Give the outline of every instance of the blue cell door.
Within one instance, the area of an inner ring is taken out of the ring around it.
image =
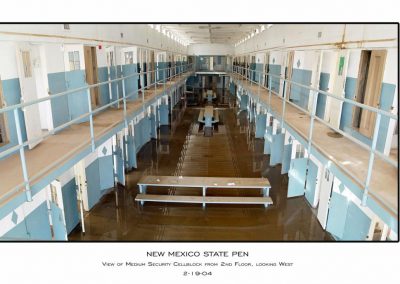
[[[128,165],[128,169],[137,168],[136,151],[136,149],[134,141],[134,137],[130,135],[128,135],[127,138],[127,155],[128,159],[127,163]]]
[[[266,115],[264,114],[258,114],[256,118],[256,125],[255,138],[264,138],[264,136],[266,128]]]
[[[288,173],[290,167],[292,148],[292,144],[287,144],[289,145],[284,145],[283,150],[282,165],[281,170],[281,174],[285,174]]]
[[[371,224],[371,220],[357,205],[350,201],[348,208],[345,229],[343,235],[342,240],[365,240],[368,236],[369,231]]]
[[[152,113],[151,115],[150,113],[150,137],[152,138],[156,138],[156,115]]]
[[[160,125],[169,125],[169,106],[164,104],[162,104],[159,106],[160,120]]]
[[[288,187],[288,197],[294,197],[303,195],[304,193],[305,182],[306,176],[307,158],[301,158],[297,159],[292,159],[290,169],[288,173],[289,180]]]
[[[62,187],[62,195],[65,220],[68,235],[80,222],[79,216],[78,209],[76,186],[75,183],[75,179],[73,178],[67,183],[63,186]]]
[[[283,134],[275,134],[277,135],[272,135],[271,152],[270,161],[270,165],[273,166],[282,163],[284,147],[284,141],[285,135]]]
[[[307,175],[306,181],[305,196],[308,202],[314,207],[315,201],[315,192],[317,180],[318,170],[318,166],[314,164],[310,159],[309,161]]]
[[[371,219],[353,202],[349,200],[344,196],[337,192],[332,192],[332,196],[330,200],[329,207],[328,218],[327,223],[326,230],[332,234],[338,239],[343,240],[355,240],[353,241],[366,240],[368,237],[368,235],[371,224]]]
[[[122,75],[125,77],[130,76],[130,77],[124,80],[125,91],[125,95],[129,101],[134,100],[138,97],[138,92],[137,94],[138,88],[138,78],[136,74],[137,68],[136,64],[125,64],[127,65],[122,65]],[[120,97],[122,97],[122,93],[121,92]]]
[[[88,104],[88,99],[87,90],[81,90],[68,95],[68,102],[70,118],[73,119],[77,118],[89,111]],[[67,90],[71,90],[87,86],[86,81],[85,72],[82,70],[76,70],[74,71],[70,71],[65,73],[65,78],[66,82]],[[87,116],[86,118],[82,119],[78,121],[79,123],[90,120]]]
[[[123,151],[119,146],[120,145],[116,145],[115,148],[115,157],[116,165],[115,165],[117,181],[118,182],[123,185],[125,185],[125,168],[124,164]]]
[[[54,239],[57,240],[67,240],[67,234],[66,225],[64,219],[64,214],[62,210],[53,202],[50,202],[51,215],[53,228]]]
[[[272,126],[267,126],[266,129],[264,136],[264,154],[271,154],[271,150],[272,136]]]
[[[341,239],[343,236],[345,226],[348,207],[348,202],[346,197],[336,192],[332,192],[331,198],[329,203],[329,207],[327,223],[326,230],[338,238]]]
[[[246,110],[247,108],[248,102],[248,98],[250,98],[246,95],[242,95],[241,97],[240,106],[240,110]]]

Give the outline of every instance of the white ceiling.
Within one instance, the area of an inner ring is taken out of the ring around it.
[[[206,43],[234,44],[253,32],[257,29],[260,29],[261,24],[162,24],[162,27],[171,32],[189,44]]]

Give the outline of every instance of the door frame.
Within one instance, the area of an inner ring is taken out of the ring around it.
[[[345,49],[336,51],[336,56],[335,65],[332,75],[332,88],[331,93],[337,97],[344,98],[345,94],[345,86],[349,60],[350,58],[350,53],[348,49]],[[344,102],[331,97],[327,97],[326,101],[325,112],[324,120],[328,122],[332,126],[336,128],[340,128],[340,123],[343,104]],[[341,58],[344,57],[344,62],[341,66]],[[337,110],[332,109],[332,107],[337,107]],[[336,110],[336,114],[332,113]],[[341,70],[343,73],[339,74]]]
[[[285,79],[290,80],[291,80],[293,73],[293,68],[295,52],[296,51],[292,50],[287,52],[286,61],[286,66]],[[287,84],[287,81],[285,84],[286,91],[285,89],[285,97],[290,99],[291,97],[291,84]]]
[[[374,107],[379,108],[380,104],[381,91],[382,87],[383,79],[384,74],[387,54],[387,50],[372,50],[368,70],[367,79],[365,87],[365,93],[362,103]],[[377,115],[376,113],[368,110],[361,110],[360,123],[359,132],[363,135],[367,137],[372,138],[375,128],[376,117]],[[382,57],[381,64],[379,64],[375,61],[372,60],[377,57]],[[375,75],[371,79],[371,74]],[[371,64],[376,63],[375,66]],[[373,84],[376,82],[376,85]]]
[[[0,147],[7,145],[10,141],[9,140],[9,130],[7,116],[7,112],[5,113],[0,114],[0,130],[2,130],[1,134],[2,136],[2,142],[0,142]],[[3,93],[1,75],[0,77],[0,108],[6,107],[6,102]]]
[[[97,57],[96,46],[90,46],[84,45],[83,48],[84,52],[84,56],[83,60],[84,60],[85,73],[86,83],[89,85],[97,84],[98,82],[98,74]],[[93,108],[98,106],[101,105],[101,101],[100,88],[98,87],[93,87],[95,88],[90,88],[91,98],[91,103]]]
[[[30,44],[26,42],[20,42],[16,47],[16,59],[18,74],[20,84],[21,98],[21,103],[26,102],[24,97],[25,91],[24,85],[25,73],[23,58],[21,53],[25,51],[29,51],[30,76],[28,80],[33,80],[34,88],[35,96],[34,94],[34,99],[38,99],[37,79],[35,72],[35,65],[40,65],[40,55],[39,46]],[[29,149],[32,149],[39,144],[43,140],[42,135],[42,125],[40,115],[39,104],[34,104],[27,107],[21,109],[24,114],[25,125],[27,137],[27,140],[40,138],[34,142],[30,142],[28,145]],[[28,118],[26,117],[28,112],[34,115]],[[30,134],[30,128],[33,131]],[[36,58],[34,63],[33,58]],[[33,135],[33,138],[28,136]],[[30,125],[35,127],[31,128]]]

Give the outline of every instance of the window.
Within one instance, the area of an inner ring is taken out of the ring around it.
[[[24,77],[27,78],[31,78],[32,76],[32,72],[30,56],[30,52],[28,51],[21,51],[22,53],[22,60],[24,72]]]
[[[304,150],[305,150],[303,146],[301,145],[303,144],[297,144],[296,147],[296,154],[295,158],[297,159],[298,158],[303,158],[304,156]]]
[[[133,53],[131,50],[130,52],[126,52],[124,53],[125,57],[125,64],[133,64]]]
[[[79,51],[71,51],[69,52],[68,53],[68,57],[69,61],[70,71],[79,70],[80,70],[80,64]]]

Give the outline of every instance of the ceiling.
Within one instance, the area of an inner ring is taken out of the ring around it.
[[[257,29],[260,29],[261,24],[162,24],[162,27],[171,32],[189,44],[206,43],[234,44],[253,32]]]

